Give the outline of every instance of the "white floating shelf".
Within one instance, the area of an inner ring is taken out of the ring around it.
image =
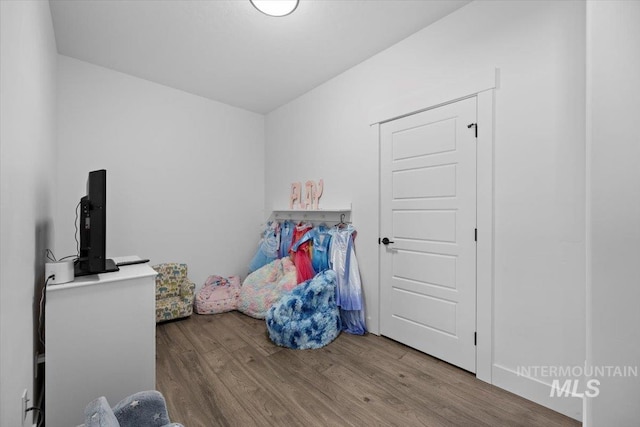
[[[306,220],[316,222],[333,222],[337,223],[341,221],[347,222],[351,222],[351,207],[346,208],[309,210],[295,209],[274,209],[270,219],[275,220],[281,219],[298,220]]]

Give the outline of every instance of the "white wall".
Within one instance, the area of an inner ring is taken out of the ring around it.
[[[353,220],[360,233],[356,243],[366,299],[369,328],[378,331],[378,146],[370,139],[369,113],[380,106],[452,78],[499,67],[500,85],[495,98],[495,184],[494,383],[579,418],[582,404],[575,398],[548,400],[550,378],[529,379],[515,375],[519,366],[558,365],[583,365],[585,350],[585,240],[585,169],[585,5],[581,2],[474,2],[266,116],[266,209],[286,204],[290,182],[324,178],[325,188],[322,203],[326,208],[353,203]]]
[[[26,388],[33,405],[34,387],[33,363],[34,359],[34,311],[39,299],[44,273],[44,249],[50,245],[52,236],[53,202],[55,175],[55,139],[56,49],[48,1],[1,1],[0,6],[0,93],[0,224],[0,426],[21,426],[21,396]]]
[[[74,235],[75,207],[84,193],[88,171],[103,168],[107,170],[107,256],[138,254],[154,263],[172,261],[187,262],[191,279],[200,287],[209,274],[229,275],[246,273],[252,250],[257,246],[263,206],[264,148],[264,117],[259,115],[64,56],[59,56],[58,138],[59,142],[58,180],[59,188],[56,204],[56,253],[60,256],[77,253]]]
[[[640,3],[624,1],[588,1],[588,81],[589,157],[588,178],[590,186],[588,207],[590,218],[588,233],[590,242],[589,266],[591,271],[589,282],[588,329],[590,336],[588,351],[589,366],[640,367],[640,311],[638,307],[640,300],[640,171],[638,165],[640,154],[638,120],[640,110]],[[640,418],[640,377],[616,377],[598,376],[600,394],[589,401],[588,426],[637,426]]]

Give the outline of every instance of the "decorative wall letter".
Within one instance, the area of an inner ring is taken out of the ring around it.
[[[315,189],[313,197],[313,209],[318,211],[319,207],[319,200],[322,195],[323,191],[323,188],[324,184],[323,179],[320,179]]]
[[[294,207],[295,201],[302,202],[301,195],[301,184],[300,182],[296,182],[291,184],[290,200],[289,209],[294,209]]]
[[[313,208],[313,202],[315,190],[315,183],[312,181],[307,181],[305,184],[305,194],[304,203],[301,207],[304,209],[308,209]]]

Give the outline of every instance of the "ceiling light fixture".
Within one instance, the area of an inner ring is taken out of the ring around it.
[[[250,0],[251,4],[257,9],[261,12],[267,15],[277,17],[285,16],[290,14],[298,7],[299,0]]]

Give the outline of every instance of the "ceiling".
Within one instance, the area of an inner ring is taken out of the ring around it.
[[[265,114],[294,99],[326,81],[467,4],[467,0],[302,0],[295,12],[289,16],[276,18],[261,14],[246,0],[50,0],[58,52],[62,54],[251,111]]]

